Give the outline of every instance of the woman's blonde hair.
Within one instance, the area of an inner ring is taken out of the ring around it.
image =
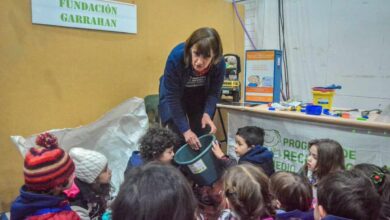
[[[256,219],[260,217],[267,217],[274,216],[275,212],[274,208],[272,206],[272,199],[269,190],[269,180],[266,174],[260,170],[260,168],[248,163],[235,166],[228,169],[223,178],[224,180],[223,187],[225,195],[235,212],[243,219]]]

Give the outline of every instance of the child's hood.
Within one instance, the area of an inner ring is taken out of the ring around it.
[[[141,156],[140,151],[134,151],[131,156],[129,162],[132,165],[130,166],[137,167],[143,165],[144,162]]]
[[[57,196],[50,195],[44,194],[40,194],[26,191],[23,186],[20,190],[20,194],[13,203],[11,207],[11,213],[12,219],[25,219],[23,218],[29,215],[32,215],[38,211],[43,209],[52,208],[65,208],[70,206],[67,200],[65,195]]]
[[[272,160],[273,156],[273,152],[272,152],[265,147],[263,146],[257,145],[250,150],[244,155],[239,159],[241,160],[248,161],[248,162],[256,164],[263,163]]]
[[[284,220],[296,218],[296,219],[307,220],[313,220],[314,218],[314,211],[312,208],[310,211],[304,212],[299,210],[295,210],[287,212],[279,213],[276,214],[277,219]]]

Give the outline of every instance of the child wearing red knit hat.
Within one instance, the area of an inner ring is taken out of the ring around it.
[[[66,197],[63,193],[64,190],[70,187],[73,183],[75,167],[73,161],[65,151],[58,147],[58,142],[56,137],[49,133],[44,133],[37,136],[36,141],[37,146],[30,148],[25,157],[24,164],[24,173],[25,185],[21,187],[20,194],[12,204],[11,209],[11,220],[20,220],[24,219],[31,220],[57,219],[80,220],[79,216],[70,208],[69,203]]]

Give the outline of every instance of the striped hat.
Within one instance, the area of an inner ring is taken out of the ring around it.
[[[56,137],[49,133],[44,133],[37,136],[36,141],[37,146],[30,149],[27,153],[24,162],[24,171],[25,185],[29,191],[47,191],[54,188],[68,183],[69,178],[73,175],[75,168],[73,161],[65,151],[58,147],[58,142]]]

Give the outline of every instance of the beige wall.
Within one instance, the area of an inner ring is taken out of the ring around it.
[[[118,33],[75,29],[31,24],[31,2],[27,0],[2,0],[3,11],[0,15],[1,24],[0,29],[0,153],[0,208],[8,209],[11,201],[17,196],[19,187],[23,184],[23,160],[16,148],[10,141],[9,136],[18,134],[24,136],[55,128],[73,127],[88,124],[116,105],[133,96],[143,97],[148,94],[157,93],[158,87],[158,79],[163,70],[167,55],[174,46],[187,38],[192,31],[199,27],[210,26],[218,30],[222,38],[225,53],[239,53],[243,58],[243,32],[230,4],[223,0],[142,0],[130,2],[137,5],[138,15],[138,34],[134,35]]]

